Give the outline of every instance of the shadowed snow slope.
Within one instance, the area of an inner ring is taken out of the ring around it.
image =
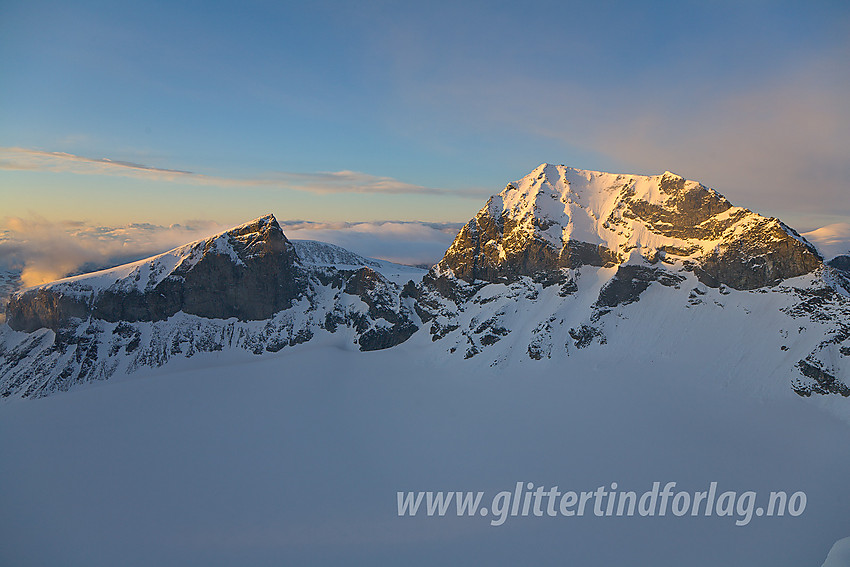
[[[850,567],[850,537],[837,541],[830,551],[822,567]]]
[[[416,337],[392,349],[368,353],[340,349],[336,343],[308,344],[261,357],[234,351],[201,354],[154,371],[37,400],[17,400],[0,407],[0,528],[4,534],[0,562],[9,565],[374,565],[609,565],[784,567],[820,564],[833,542],[846,535],[850,514],[850,492],[845,479],[850,463],[847,426],[796,395],[755,395],[713,365],[711,352],[692,359],[672,353],[623,353],[610,360],[603,350],[590,347],[558,361],[522,359],[496,369],[479,357],[461,362],[429,357],[428,336]],[[491,516],[397,517],[397,491],[485,491],[483,507],[500,491],[513,491],[517,482],[577,491],[592,491],[616,481],[621,489],[642,494],[656,482],[677,482],[676,490],[705,491],[714,480],[720,491],[757,491],[761,507],[770,491],[806,492],[808,505],[799,517],[754,517],[747,526],[735,526],[739,516],[596,517],[590,510],[582,517],[512,517],[499,527],[490,526]],[[755,381],[771,377],[767,368],[750,377]]]

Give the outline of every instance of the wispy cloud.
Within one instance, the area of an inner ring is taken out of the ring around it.
[[[850,216],[850,200],[846,199],[850,181],[850,106],[846,102],[850,84],[845,55],[820,54],[818,59],[804,59],[770,76],[746,77],[722,85],[669,73],[625,83],[597,83],[569,73],[532,75],[482,71],[469,76],[451,76],[403,90],[405,96],[418,104],[430,106],[464,130],[515,132],[532,140],[547,139],[565,156],[547,155],[540,159],[566,161],[568,166],[587,167],[584,163],[569,163],[570,154],[590,153],[597,161],[592,168],[615,168],[622,172],[653,174],[669,170],[712,186],[734,202],[799,223],[801,230],[840,221]]]
[[[830,259],[838,255],[850,254],[850,222],[836,223],[802,234],[805,238],[814,244],[826,259]]]
[[[64,172],[87,175],[146,175],[161,179],[171,180],[183,176],[196,176],[192,172],[181,170],[159,168],[136,163],[105,158],[89,158],[63,152],[51,152],[31,149],[11,147],[2,147],[0,151],[0,169],[32,171]]]
[[[263,185],[282,185],[289,188],[316,193],[337,193],[342,192],[369,193],[404,194],[410,193],[443,195],[455,193],[449,190],[422,186],[403,182],[390,177],[378,176],[355,171],[344,170],[336,172],[296,173],[276,172],[269,179],[255,180],[255,183]]]
[[[347,170],[332,172],[272,172],[262,176],[241,178],[211,175],[187,170],[162,168],[143,164],[106,158],[91,158],[63,152],[55,152],[13,147],[0,147],[0,170],[36,171],[98,176],[119,176],[140,178],[161,182],[171,182],[184,184],[240,188],[263,187],[300,191],[318,194],[339,193],[408,194],[419,194],[478,198],[487,192],[467,189],[459,190],[430,187],[404,182],[394,178]]]

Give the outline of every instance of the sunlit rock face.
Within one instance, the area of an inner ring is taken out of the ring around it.
[[[754,289],[817,270],[822,261],[814,247],[777,219],[766,218],[732,204],[711,189],[668,172],[655,176],[637,176],[579,170],[545,163],[492,198],[461,231],[439,265],[440,271],[450,271],[463,281],[513,281],[519,276],[583,266],[611,267],[628,261],[636,253],[648,261],[684,262],[707,284],[716,287],[722,284],[737,289]]]

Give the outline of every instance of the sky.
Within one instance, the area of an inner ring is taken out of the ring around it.
[[[212,2],[65,2],[0,0],[0,224],[8,236],[24,225],[54,230],[83,225],[95,231],[135,225],[229,227],[273,211],[279,220],[385,226],[378,221],[462,223],[473,216],[487,198],[544,161],[611,172],[654,174],[669,170],[717,189],[734,203],[782,219],[802,232],[850,220],[850,102],[850,5],[846,2],[719,1],[681,2]]]

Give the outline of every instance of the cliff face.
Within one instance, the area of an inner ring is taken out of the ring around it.
[[[524,178],[508,185],[499,195],[493,197],[461,231],[438,266],[438,272],[448,272],[465,281],[514,281],[520,276],[583,266],[612,267],[631,260],[635,252],[648,262],[680,263],[695,271],[706,285],[725,285],[737,289],[753,289],[811,272],[823,263],[815,248],[778,220],[766,218],[732,204],[711,189],[668,172],[658,176],[632,176],[593,172],[544,164]]]
[[[293,246],[286,238],[275,218],[269,215],[211,238],[134,265],[128,270],[106,270],[100,278],[76,277],[35,288],[12,297],[7,308],[7,322],[11,328],[28,332],[44,327],[57,330],[73,318],[84,319],[90,316],[112,322],[162,321],[179,312],[210,318],[249,320],[265,319],[290,306],[293,300],[306,292],[306,281]],[[113,282],[102,286],[112,271],[115,277]]]
[[[494,282],[502,280],[510,282],[523,275],[532,276],[539,273],[554,271],[560,268],[577,268],[583,265],[610,267],[622,261],[618,254],[603,245],[571,240],[564,241],[560,247],[539,237],[534,230],[525,230],[521,223],[505,213],[494,218],[490,213],[492,199],[478,215],[463,227],[439,264],[441,269],[450,269],[456,277],[469,282],[479,280]],[[533,228],[538,228],[540,223],[532,223]]]
[[[814,248],[803,240],[797,233],[777,220],[761,217],[743,231],[739,238],[721,243],[716,249],[698,259],[699,267],[697,273],[703,283],[715,287],[721,284],[725,284],[733,288],[747,290],[778,284],[784,280],[812,272],[822,266],[822,259]]]

